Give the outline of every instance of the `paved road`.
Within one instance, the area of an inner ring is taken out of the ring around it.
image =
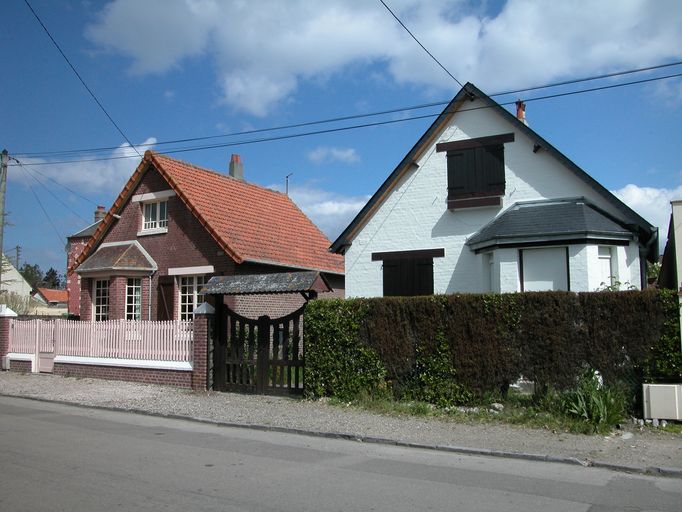
[[[629,475],[593,468],[463,455],[213,426],[190,422],[0,397],[0,511],[42,511],[157,510],[190,512],[208,510],[249,511],[413,511],[417,510],[510,511],[655,511],[682,511],[682,486],[679,479]]]

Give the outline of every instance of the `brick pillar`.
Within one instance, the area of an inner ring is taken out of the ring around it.
[[[6,359],[9,352],[10,344],[10,327],[11,319],[17,317],[17,314],[5,305],[0,305],[0,369],[9,370],[9,361]]]
[[[209,304],[205,302],[194,310],[193,337],[193,359],[192,382],[192,389],[196,391],[204,391],[209,387],[208,376],[208,366],[209,348],[212,343],[213,324],[215,315],[215,309]]]

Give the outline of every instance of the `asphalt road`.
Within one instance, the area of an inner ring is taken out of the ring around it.
[[[126,413],[81,408],[0,396],[0,511],[98,511],[102,510],[227,511],[413,511],[417,510],[478,511],[682,511],[682,485],[679,479],[625,474],[601,469],[551,463],[470,456],[432,451],[223,427]]]

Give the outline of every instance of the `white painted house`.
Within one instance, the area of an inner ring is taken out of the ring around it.
[[[591,291],[617,282],[642,288],[647,260],[655,261],[658,250],[658,231],[525,124],[523,104],[518,104],[516,117],[471,84],[466,84],[332,245],[331,250],[345,255],[346,297],[363,297],[464,292],[509,292],[547,290]]]

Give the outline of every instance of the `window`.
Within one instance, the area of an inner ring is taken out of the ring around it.
[[[193,310],[204,301],[204,295],[198,293],[200,289],[204,286],[207,280],[205,276],[185,276],[180,278],[180,320],[193,320]]]
[[[551,247],[553,248],[529,249],[519,250],[519,256],[520,272],[522,291],[541,291],[560,290],[569,291],[568,252],[568,247]]]
[[[433,257],[444,257],[444,249],[375,253],[372,254],[372,261],[382,261],[383,283],[383,296],[405,296],[432,295],[434,292]]]
[[[126,293],[126,320],[141,320],[141,278],[130,278],[127,280]]]
[[[167,230],[167,201],[159,201],[155,202],[143,203],[143,224],[142,231],[162,231]]]
[[[94,301],[94,321],[103,321],[108,320],[109,316],[108,314],[109,308],[109,280],[96,280],[94,284],[94,291],[93,295]]]
[[[445,151],[447,159],[447,200],[449,209],[485,206],[501,206],[501,198],[505,193],[504,143],[514,141],[514,133],[506,134],[437,144],[437,151],[441,152]]]
[[[607,246],[598,246],[598,267],[600,288],[612,286],[615,279],[613,269],[611,248]]]

